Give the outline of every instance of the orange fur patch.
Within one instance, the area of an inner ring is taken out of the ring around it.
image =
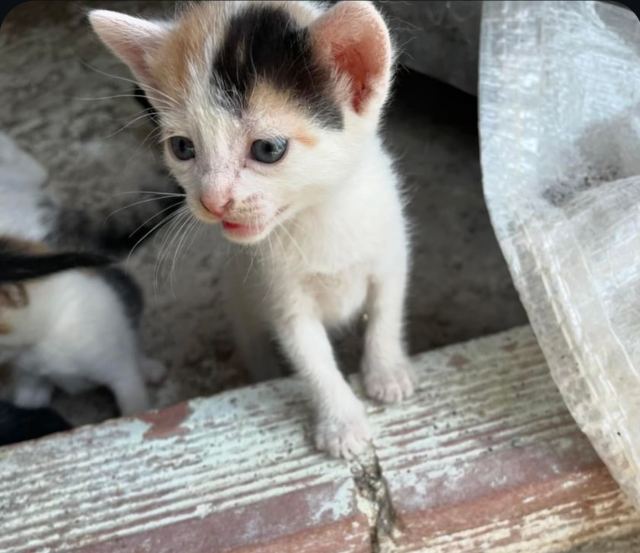
[[[7,307],[16,309],[24,307],[29,303],[27,291],[25,286],[21,284],[7,284],[0,287],[0,307]]]
[[[26,240],[17,238],[10,236],[2,235],[0,238],[3,248],[8,246],[8,249],[22,253],[41,254],[50,251],[46,245],[40,242]]]
[[[185,96],[190,86],[190,72],[193,68],[206,76],[210,69],[207,65],[207,38],[214,46],[216,38],[223,36],[224,21],[226,9],[223,3],[214,2],[190,3],[188,7],[178,19],[175,27],[170,34],[166,42],[162,46],[152,68],[152,73],[157,87],[164,92],[176,99]]]
[[[293,136],[294,139],[309,147],[313,147],[317,144],[317,140],[315,137],[305,134],[298,134]]]
[[[248,113],[254,118],[260,120],[261,125],[269,126],[269,122],[273,120],[273,126],[286,132],[287,136],[309,147],[316,146],[318,139],[312,134],[310,122],[302,112],[300,108],[286,91],[277,90],[266,83],[258,83],[250,96]]]
[[[21,284],[7,284],[0,287],[0,315],[5,308],[18,309],[27,306],[29,302],[26,287]],[[0,320],[0,335],[6,335],[11,333],[13,329],[8,323]]]

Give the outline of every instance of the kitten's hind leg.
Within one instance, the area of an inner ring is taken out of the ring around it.
[[[143,379],[137,371],[137,367],[133,367],[125,374],[108,384],[114,394],[120,411],[123,416],[128,416],[146,411],[150,408],[150,403],[145,385]]]
[[[39,408],[49,406],[53,390],[53,385],[46,378],[23,372],[17,372],[15,377],[13,401],[17,407],[26,408]]]
[[[115,359],[102,359],[94,363],[93,370],[93,378],[102,385],[106,386],[113,392],[120,411],[123,416],[127,416],[146,411],[150,408],[149,397],[135,351],[131,351],[131,355],[124,354]]]

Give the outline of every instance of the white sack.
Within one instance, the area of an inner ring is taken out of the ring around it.
[[[571,412],[626,493],[640,507],[640,21],[628,10],[599,2],[523,2],[493,1],[484,3],[481,36],[479,99],[483,186],[494,228],[516,285],[555,379]]]

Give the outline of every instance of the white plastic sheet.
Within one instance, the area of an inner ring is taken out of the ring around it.
[[[626,9],[599,2],[527,2],[493,1],[484,3],[481,36],[479,97],[483,186],[494,228],[516,285],[557,384],[571,412],[630,499],[640,508],[640,21]]]

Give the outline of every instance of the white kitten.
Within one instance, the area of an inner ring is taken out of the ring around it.
[[[268,339],[273,334],[310,390],[317,418],[315,438],[318,447],[336,456],[348,457],[361,451],[371,437],[364,410],[339,371],[326,330],[347,323],[365,311],[368,318],[363,369],[366,394],[384,402],[397,402],[413,393],[411,369],[403,341],[403,311],[408,265],[408,241],[397,177],[378,134],[379,121],[390,88],[392,49],[387,27],[376,9],[368,2],[342,2],[328,9],[306,2],[208,2],[189,5],[175,22],[148,21],[104,10],[90,12],[90,21],[100,37],[131,69],[159,114],[168,165],[187,193],[187,200],[196,218],[221,225],[228,240],[243,245],[232,255],[227,281],[229,309],[242,355],[256,378],[275,375]]]
[[[136,328],[142,308],[142,297],[136,284],[126,273],[114,267],[103,267],[109,260],[102,256],[85,253],[50,253],[43,240],[50,233],[43,211],[44,199],[41,186],[46,176],[35,160],[22,151],[6,136],[0,134],[0,195],[3,199],[0,209],[0,363],[8,363],[14,371],[14,403],[21,407],[43,407],[49,403],[54,384],[71,393],[76,393],[96,385],[107,385],[114,393],[122,414],[130,414],[150,408],[142,373],[151,381],[163,377],[164,369],[159,363],[144,356],[138,348]]]

